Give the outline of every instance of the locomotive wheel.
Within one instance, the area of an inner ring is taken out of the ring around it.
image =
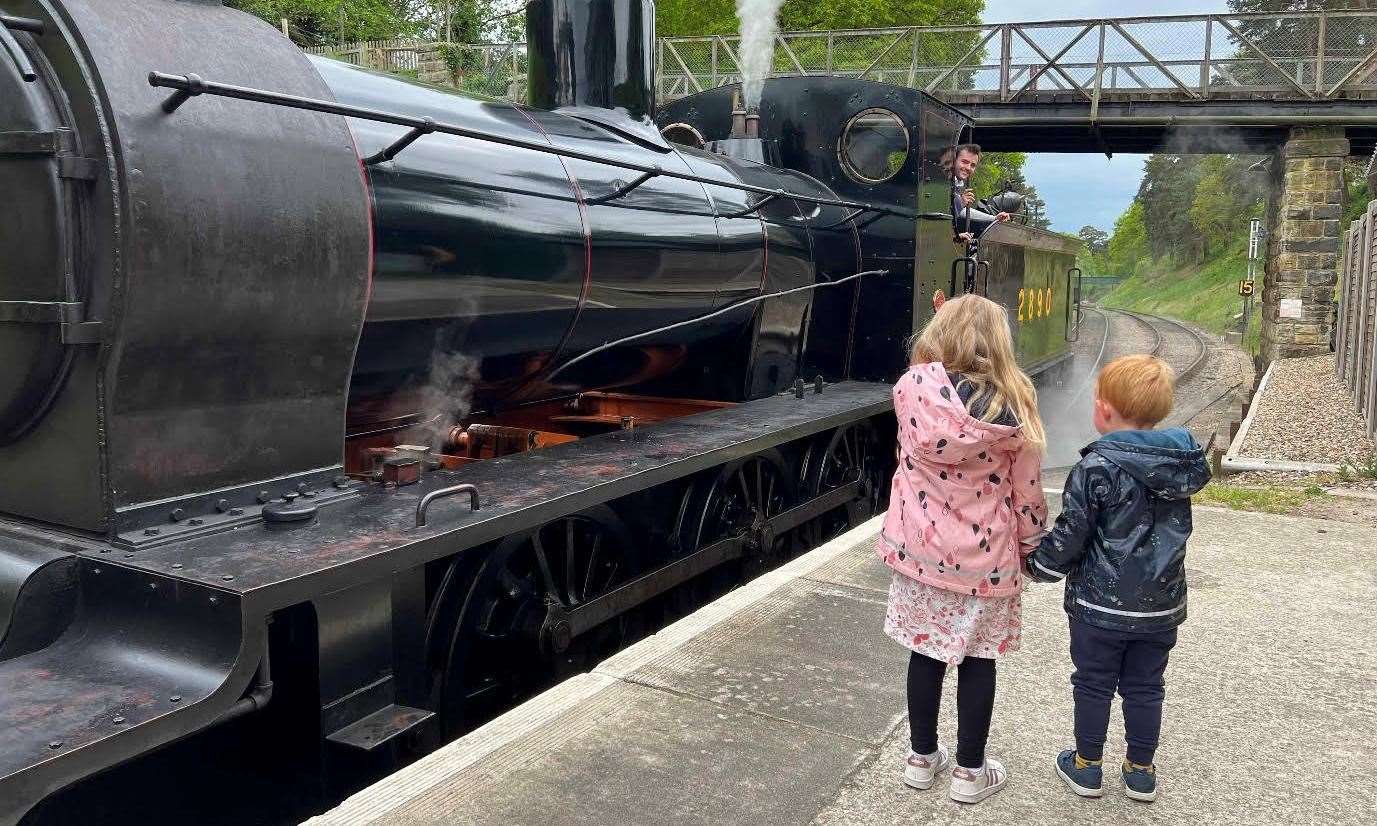
[[[822,449],[816,453],[809,469],[805,489],[810,496],[816,496],[860,479],[864,484],[860,497],[815,519],[819,533],[817,539],[819,543],[829,540],[860,524],[880,511],[888,491],[886,472],[887,467],[875,428],[866,421],[835,430]]]
[[[608,508],[600,505],[582,513],[558,519],[532,531],[503,538],[474,565],[455,560],[442,582],[432,613],[429,638],[442,644],[431,648],[434,695],[447,737],[454,737],[477,726],[557,680],[620,649],[632,631],[633,616],[627,613],[555,651],[542,633],[550,604],[571,608],[603,594],[636,572],[626,525]]]
[[[688,583],[675,594],[675,613],[691,610],[727,592],[743,578],[750,578],[788,558],[801,545],[797,531],[779,537],[770,535],[765,520],[785,510],[795,502],[797,488],[780,453],[774,449],[725,465],[718,473],[692,486],[682,500],[675,528],[676,546],[680,556],[685,556],[722,539],[744,533],[754,538],[755,546],[748,549],[742,562],[724,564]]]

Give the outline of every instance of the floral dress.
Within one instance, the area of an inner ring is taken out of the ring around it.
[[[898,643],[915,652],[957,666],[966,656],[995,659],[1019,649],[1021,630],[1021,592],[1005,597],[984,597],[955,592],[913,579],[895,571],[890,586],[884,631]]]

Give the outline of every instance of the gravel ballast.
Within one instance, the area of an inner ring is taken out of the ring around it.
[[[1367,438],[1365,428],[1351,398],[1334,374],[1335,360],[1333,353],[1320,356],[1280,360],[1273,364],[1271,377],[1257,405],[1250,430],[1239,452],[1240,457],[1303,462],[1362,464],[1377,457],[1377,445]]]

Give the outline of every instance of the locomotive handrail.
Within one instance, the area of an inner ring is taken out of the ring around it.
[[[889,270],[872,270],[859,272],[837,279],[759,295],[737,302],[709,313],[616,339],[593,348],[565,362],[543,378],[546,383],[574,365],[598,353],[635,340],[701,322],[728,313],[745,306],[776,297],[833,286],[864,277],[876,275],[884,276],[889,274]]]
[[[741,210],[735,211],[721,215],[720,217],[731,219],[740,218],[757,211],[767,204],[776,199],[776,195],[771,194],[764,197],[755,203]]]
[[[479,493],[475,485],[466,483],[439,489],[426,494],[418,501],[416,509],[416,528],[427,526],[427,512],[431,503],[437,499],[467,493],[470,498],[470,511],[480,511]]]
[[[42,20],[9,15],[0,13],[0,26],[9,29],[28,32],[34,34],[43,34],[46,26]]]
[[[330,101],[204,80],[195,74],[175,75],[155,71],[148,74],[149,86],[176,90],[162,104],[163,111],[171,115],[192,97],[206,94],[361,119],[407,127],[413,130],[433,126],[434,132],[492,143],[665,177],[824,206],[832,206],[916,220],[920,217],[913,211],[866,203],[794,193],[781,188],[775,189],[670,170],[651,165],[611,158],[547,143],[500,135],[427,118],[382,111]]]
[[[435,132],[435,124],[433,119],[426,117],[421,125],[414,128],[397,140],[379,152],[364,159],[362,163],[367,166],[373,165],[393,159],[398,154],[409,145],[424,135]]]
[[[591,198],[585,202],[589,205],[600,205],[622,197],[661,173],[658,169],[652,172],[645,172],[632,181],[619,187],[613,191],[604,195]]]

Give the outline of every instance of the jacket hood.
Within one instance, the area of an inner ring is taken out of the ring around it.
[[[908,375],[897,384],[895,392],[896,409],[911,409],[914,417],[910,424],[923,433],[910,447],[914,455],[934,463],[953,465],[987,458],[987,451],[996,450],[1016,452],[1023,446],[1022,428],[985,422],[969,414],[941,363],[928,363],[911,367]],[[906,394],[913,394],[908,400],[912,407],[904,405]]]
[[[1127,430],[1110,433],[1084,448],[1082,456],[1093,451],[1128,474],[1159,498],[1176,500],[1188,498],[1201,490],[1210,479],[1210,472],[1203,451],[1186,428],[1174,427],[1161,430]]]

